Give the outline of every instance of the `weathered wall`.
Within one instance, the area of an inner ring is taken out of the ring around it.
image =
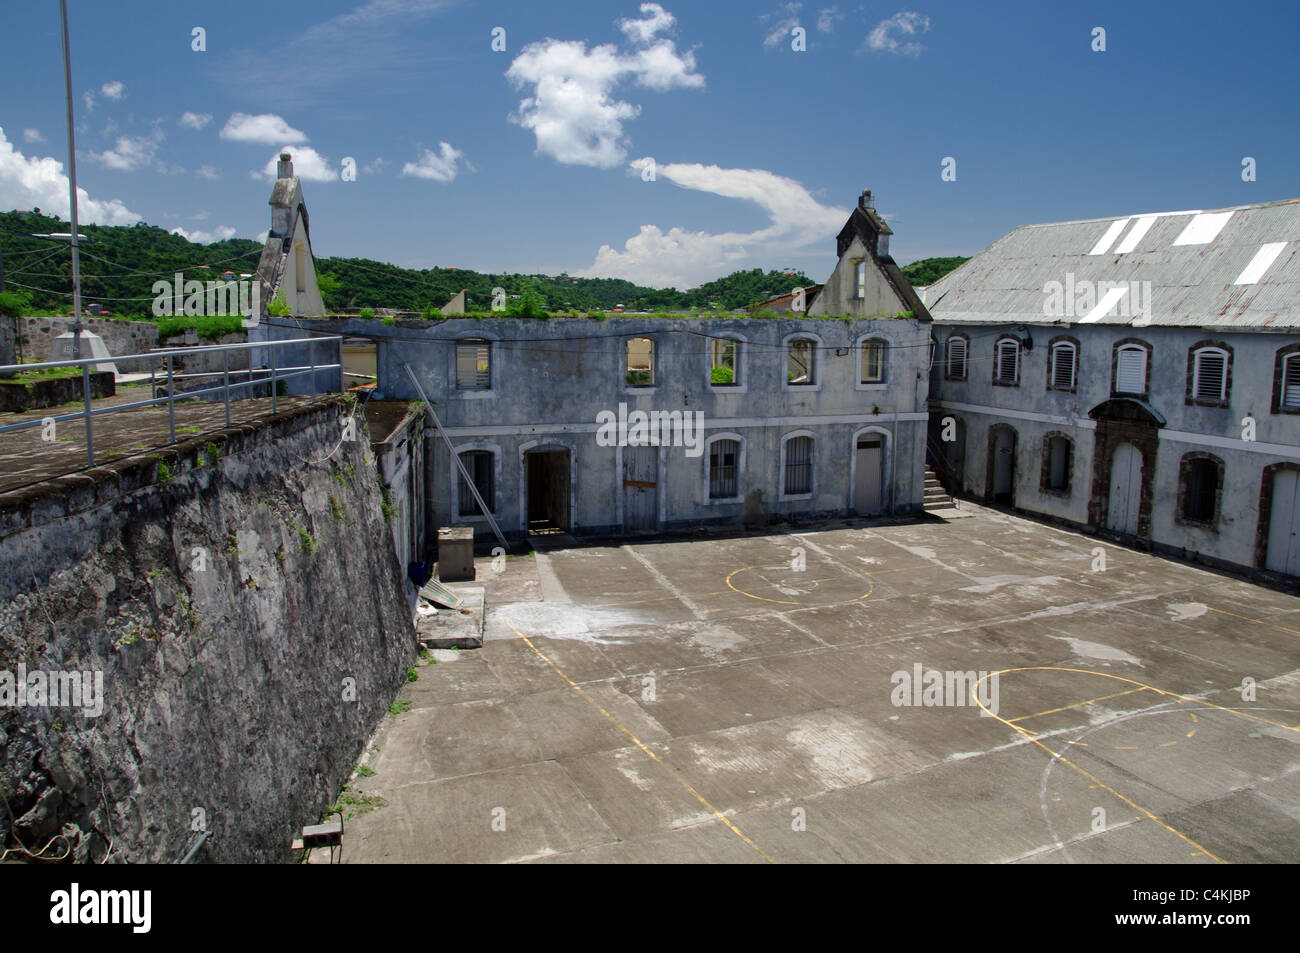
[[[1149,515],[1140,534],[1164,551],[1256,569],[1261,537],[1267,529],[1258,511],[1261,492],[1273,465],[1300,462],[1300,416],[1272,412],[1276,352],[1299,341],[1297,335],[1262,331],[1224,333],[1199,328],[975,324],[935,322],[936,364],[931,379],[934,418],[954,417],[965,431],[965,493],[986,497],[990,428],[1001,424],[1016,430],[1015,506],[1082,525],[1095,525],[1095,501],[1109,492],[1109,457],[1095,460],[1096,423],[1088,413],[1112,397],[1113,349],[1121,340],[1136,339],[1150,345],[1149,394],[1143,402],[1167,422],[1158,429],[1154,461],[1144,459],[1144,467],[1152,467]],[[1211,453],[1225,464],[1218,517],[1211,526],[1186,523],[1178,512],[1181,460],[1188,453]],[[1188,402],[1188,350],[1208,342],[1226,345],[1231,351],[1228,407],[1197,406]],[[1045,437],[1058,432],[1074,441],[1070,493],[1062,495],[1042,488]],[[1075,392],[1047,389],[1049,343],[1058,336],[1071,336],[1080,342]],[[996,340],[1006,333],[1034,342],[1031,350],[1022,349],[1019,386],[1002,386],[993,383],[993,353]],[[946,338],[959,332],[970,336],[969,375],[965,381],[947,379],[943,363]],[[1249,414],[1255,421],[1255,440],[1243,440],[1242,420]]]
[[[620,533],[625,523],[622,448],[597,442],[597,414],[604,410],[616,415],[621,402],[630,410],[704,413],[706,439],[733,432],[742,440],[741,496],[761,490],[764,518],[842,516],[851,508],[853,437],[868,430],[887,439],[886,507],[894,512],[920,511],[923,494],[929,324],[915,319],[841,320],[802,318],[657,318],[632,315],[604,320],[556,318],[541,322],[514,318],[453,319],[437,322],[312,322],[311,329],[331,333],[366,333],[377,341],[379,388],[388,400],[417,397],[400,364],[411,365],[459,452],[478,448],[495,454],[497,520],[508,535],[526,532],[526,453],[535,450],[564,450],[570,454],[572,531],[581,534]],[[683,447],[660,448],[658,471],[658,527],[668,529],[741,522],[746,503],[707,500],[708,455],[687,456]],[[814,493],[802,499],[780,499],[781,440],[799,431],[814,435]],[[431,450],[438,487],[436,510],[440,525],[473,524],[480,535],[491,535],[483,518],[459,516],[457,476],[450,456],[440,441]],[[488,390],[458,390],[455,381],[455,340],[480,337],[492,342],[492,387]],[[709,337],[731,335],[743,340],[740,387],[713,387],[710,382]],[[804,388],[787,384],[786,343],[794,335],[819,341],[817,385]],[[654,387],[628,387],[625,376],[625,341],[642,334],[656,340]],[[887,382],[860,384],[858,344],[870,337],[887,343]],[[295,331],[263,323],[253,334],[286,336]],[[302,353],[284,359],[301,362]]]
[[[173,862],[184,853],[200,810],[213,834],[205,855],[215,861],[284,861],[295,830],[316,820],[353,769],[363,745],[402,683],[415,646],[398,567],[380,509],[377,475],[361,417],[356,441],[339,441],[349,403],[334,399],[282,414],[259,428],[234,428],[214,440],[218,461],[198,459],[205,445],[195,441],[168,450],[161,461],[138,461],[0,497],[0,670],[101,670],[106,700],[98,718],[65,708],[0,708],[0,785],[24,843],[37,847],[70,824],[78,859],[102,860],[111,840],[114,859]],[[0,810],[0,837],[10,844],[9,815]]]
[[[83,328],[100,336],[111,355],[146,353],[158,345],[157,325],[149,321],[134,321],[110,318],[99,318],[82,315]],[[62,334],[72,329],[73,320],[69,317],[27,317],[22,320],[25,340],[23,345],[24,357],[29,361],[53,361],[71,359],[71,354],[56,353],[55,340]],[[113,361],[121,373],[148,371],[147,361],[139,360]]]

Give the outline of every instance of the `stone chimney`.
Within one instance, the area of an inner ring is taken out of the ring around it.
[[[858,202],[860,208],[874,210],[874,200],[870,189],[863,189]],[[286,157],[282,156],[282,159]]]
[[[277,178],[282,179],[290,179],[294,176],[290,153],[284,152],[279,155],[279,161],[277,169]]]

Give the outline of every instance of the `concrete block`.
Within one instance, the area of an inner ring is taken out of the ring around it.
[[[440,527],[438,533],[438,547],[437,578],[442,582],[473,580],[475,576],[473,557],[473,529],[469,527]]]

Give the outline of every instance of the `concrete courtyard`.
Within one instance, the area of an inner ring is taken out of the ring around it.
[[[965,503],[967,518],[884,524],[840,522],[804,532],[583,546],[478,564],[479,583],[488,585],[487,641],[479,651],[435,651],[405,690],[349,789],[344,862],[618,862],[1295,863],[1300,849],[1300,598]]]

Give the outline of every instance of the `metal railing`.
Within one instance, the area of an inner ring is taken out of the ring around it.
[[[52,420],[56,422],[85,419],[87,466],[95,466],[93,417],[166,403],[169,411],[169,443],[176,443],[175,405],[177,400],[190,400],[204,395],[219,393],[223,395],[226,428],[231,425],[230,399],[232,391],[269,383],[273,414],[278,411],[278,383],[310,374],[312,402],[317,398],[316,376],[319,372],[335,370],[341,375],[338,389],[342,389],[342,335],[188,347],[162,348],[146,353],[0,366],[0,375],[63,367],[80,367],[82,371],[82,394],[83,410],[0,426],[0,434],[41,426]],[[147,359],[150,363],[151,399],[92,409],[90,379],[92,365]],[[268,349],[270,366],[235,370],[237,374],[247,374],[248,379],[231,383],[229,361],[230,352]],[[175,373],[175,358],[183,355],[222,353],[223,370],[180,374]],[[276,347],[307,346],[309,364],[301,366],[277,367]],[[176,382],[186,379],[222,377],[222,384],[177,392]],[[315,363],[315,345],[334,343],[333,363]],[[158,361],[165,361],[166,377],[158,375]],[[160,380],[167,396],[157,397]]]

